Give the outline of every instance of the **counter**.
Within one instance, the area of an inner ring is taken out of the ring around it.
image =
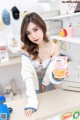
[[[3,62],[4,63],[0,62],[0,67],[10,66],[11,65],[20,64],[21,62],[21,57],[13,57],[15,58],[10,58],[9,61]]]
[[[26,117],[24,114],[24,110],[23,110],[25,105],[27,104],[27,98],[24,98],[17,100],[7,103],[8,107],[12,107],[13,108],[13,112],[11,113],[10,120],[49,120],[47,119],[51,117],[49,116],[55,116],[61,113],[68,112],[70,110],[72,110],[76,108],[80,108],[80,94],[79,92],[67,91],[59,89],[57,89],[47,92],[39,94],[38,93],[39,105],[37,112],[33,113],[34,114],[30,117]]]

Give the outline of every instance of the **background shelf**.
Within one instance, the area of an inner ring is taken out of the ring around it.
[[[80,12],[76,13],[74,13],[62,15],[51,17],[44,19],[46,21],[55,20],[65,18],[70,17],[79,16],[80,14]]]
[[[51,34],[50,39],[54,39],[64,41],[73,43],[80,44],[80,36],[75,36],[71,38],[67,37],[62,37],[59,35],[52,35]]]

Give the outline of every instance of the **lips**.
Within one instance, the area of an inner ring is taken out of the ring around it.
[[[38,40],[40,39],[36,39],[36,40],[33,41],[35,42],[40,41]]]

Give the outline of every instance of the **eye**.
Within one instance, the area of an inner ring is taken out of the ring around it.
[[[34,31],[36,32],[38,29],[39,28],[35,28]]]
[[[26,32],[27,37],[29,35],[31,34],[28,32]]]

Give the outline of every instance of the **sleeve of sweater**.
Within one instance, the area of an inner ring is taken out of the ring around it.
[[[24,109],[34,109],[32,110],[36,111],[38,106],[38,101],[37,96],[35,91],[33,82],[34,80],[34,75],[32,71],[32,65],[30,60],[27,56],[23,55],[22,56],[22,68],[21,72],[24,83],[25,81],[26,89],[26,93],[28,97],[28,102]]]

